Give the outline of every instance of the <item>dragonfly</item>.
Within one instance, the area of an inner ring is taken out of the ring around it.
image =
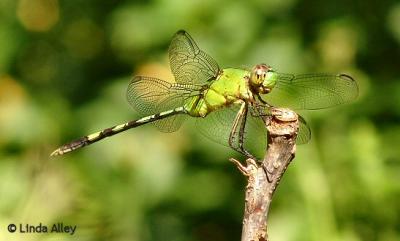
[[[264,118],[270,115],[272,107],[285,107],[294,110],[312,110],[328,108],[353,101],[358,95],[358,83],[348,74],[288,74],[276,72],[273,68],[266,64],[257,64],[252,69],[236,68],[220,68],[216,61],[202,50],[198,46],[190,35],[185,30],[180,30],[173,36],[169,49],[169,57],[170,65],[175,81],[167,81],[152,77],[142,76],[135,76],[129,83],[126,94],[128,101],[143,117],[93,133],[63,145],[50,154],[53,156],[61,155],[89,145],[132,128],[147,124],[152,122],[161,132],[176,132],[188,118],[195,118],[198,131],[210,139],[227,146],[249,158],[257,159],[266,149],[265,127]],[[307,143],[311,137],[311,131],[309,126],[303,118],[299,116],[299,128],[296,143],[300,144]]]

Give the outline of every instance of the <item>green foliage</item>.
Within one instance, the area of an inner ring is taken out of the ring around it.
[[[353,76],[360,84],[360,95],[357,102],[329,110],[303,113],[313,130],[312,142],[299,147],[295,159],[284,176],[271,208],[269,230],[271,240],[279,241],[362,240],[397,241],[400,235],[400,176],[400,74],[400,4],[396,0],[376,1],[258,0],[237,2],[209,0],[111,1],[1,0],[0,8],[0,240],[17,240],[21,235],[5,232],[9,223],[51,224],[60,221],[78,226],[75,236],[57,234],[28,236],[37,240],[240,240],[245,180],[227,159],[233,156],[242,158],[229,149],[202,138],[190,124],[178,132],[170,134],[159,133],[151,126],[136,129],[59,158],[48,158],[49,153],[60,144],[91,132],[138,117],[125,100],[125,91],[132,74],[143,74],[171,80],[167,55],[169,40],[178,29],[186,29],[204,50],[216,59],[221,67],[249,67],[263,61],[281,72],[305,73],[310,72],[344,72]]]

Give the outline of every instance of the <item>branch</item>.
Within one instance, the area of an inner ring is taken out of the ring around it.
[[[248,179],[245,196],[245,207],[241,241],[268,241],[267,228],[267,218],[270,204],[275,190],[282,176],[295,155],[296,145],[295,145],[298,129],[298,118],[297,114],[290,110],[286,109],[273,109],[271,110],[272,116],[263,118],[268,132],[267,139],[268,143],[267,152],[261,164],[257,164],[255,160],[251,159],[246,159],[246,167],[238,161],[232,158],[230,160],[235,163],[238,168]]]

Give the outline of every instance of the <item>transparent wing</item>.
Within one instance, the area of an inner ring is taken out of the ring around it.
[[[293,109],[306,109],[310,110],[327,108],[349,102],[355,99],[358,95],[358,86],[356,81],[348,75],[344,74],[339,74],[335,75],[329,74],[305,74],[301,75],[283,74],[279,73],[276,85],[269,94],[263,95],[263,99],[273,106],[280,107],[285,107]]]
[[[229,108],[223,108],[219,110],[214,111],[210,113],[204,118],[196,118],[196,125],[200,133],[211,140],[218,143],[229,147],[228,139],[232,128],[233,122],[237,113],[239,110],[239,106],[233,106]]]
[[[198,118],[196,121],[196,125],[200,133],[209,139],[215,142],[229,147],[229,138],[236,115],[240,108],[240,106],[233,105],[233,106],[212,112],[204,118]],[[266,131],[261,118],[252,116],[248,112],[245,129],[244,138],[244,147],[254,156],[261,159],[265,153],[266,143]],[[239,130],[234,135],[234,140],[233,144],[235,147],[239,147]]]
[[[132,105],[134,109],[144,116],[155,114],[178,107],[183,106],[186,100],[191,97],[199,94],[199,87],[187,84],[172,83],[155,78],[140,76],[135,76],[128,85],[127,94],[126,94],[128,102]],[[161,131],[166,132],[172,132],[178,130],[187,115],[175,115],[152,123]]]
[[[174,36],[170,45],[169,50],[169,55],[171,70],[175,78],[177,83],[190,84],[196,84],[203,85],[208,81],[216,78],[219,72],[219,67],[215,60],[211,58],[208,54],[199,49],[195,42],[187,32],[183,30],[179,30]]]
[[[246,126],[245,131],[245,138],[244,145],[247,150],[260,160],[264,157],[266,151],[267,145],[267,131],[265,125],[263,121],[260,117],[251,116],[250,112],[247,116]]]
[[[309,126],[306,122],[302,116],[298,115],[299,121],[299,129],[296,141],[296,144],[305,144],[309,142],[311,138],[311,130]]]

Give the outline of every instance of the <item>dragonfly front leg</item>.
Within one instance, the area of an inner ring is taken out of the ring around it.
[[[250,113],[253,117],[257,117],[266,116],[270,115],[270,109],[273,107],[267,103],[268,102],[263,101],[259,95],[258,94],[258,98],[259,98],[261,103],[257,102],[251,104],[252,109],[251,109]]]
[[[269,106],[267,107],[271,107],[271,105],[270,105],[265,101],[261,98],[260,94],[257,94],[256,96],[259,101],[264,105]]]

